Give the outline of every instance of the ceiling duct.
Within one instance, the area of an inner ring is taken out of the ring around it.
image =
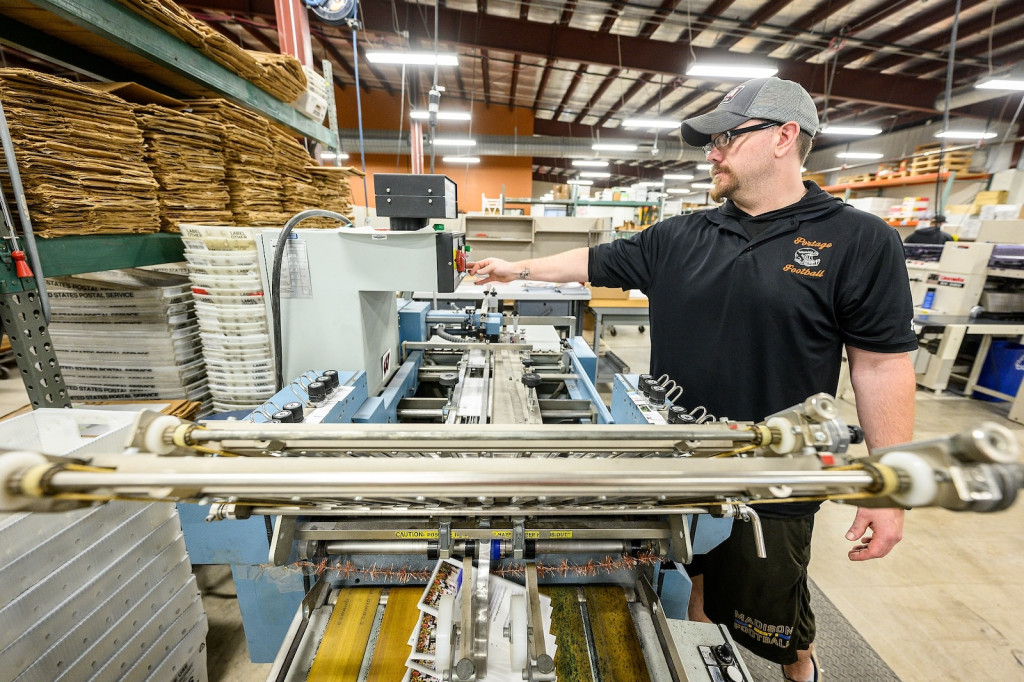
[[[475,135],[476,144],[472,149],[473,156],[536,157],[563,158],[602,158],[622,160],[673,162],[702,162],[706,159],[701,149],[684,145],[677,139],[660,139],[657,143],[657,154],[653,153],[654,148],[653,139],[632,140],[639,146],[636,152],[595,152],[592,148],[593,141],[586,138],[535,136],[526,137],[493,135],[487,136]],[[369,154],[411,154],[408,132],[400,137],[389,131],[364,131],[364,151]],[[354,129],[339,130],[341,149],[349,151],[359,148],[359,132]],[[424,148],[429,150],[429,145],[425,141]]]

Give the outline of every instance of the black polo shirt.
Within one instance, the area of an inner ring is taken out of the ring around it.
[[[642,290],[650,299],[651,373],[656,377],[666,373],[685,389],[678,402],[689,409],[703,404],[713,415],[739,420],[759,420],[819,392],[836,393],[843,345],[884,353],[908,352],[918,346],[912,326],[913,309],[902,246],[897,232],[879,218],[853,208],[808,182],[808,191],[797,204],[751,218],[730,202],[717,209],[667,219],[632,237],[593,247],[589,255],[589,276],[594,285]]]

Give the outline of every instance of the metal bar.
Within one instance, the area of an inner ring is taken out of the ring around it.
[[[450,515],[457,511],[459,515],[475,517],[480,515],[499,516],[523,514],[522,506],[511,507],[499,505],[484,507],[480,505],[463,505],[456,510],[434,506],[419,508],[397,508],[389,507],[369,509],[365,504],[325,509],[317,509],[316,516],[363,516],[377,518],[435,517],[442,513]],[[578,506],[571,509],[539,508],[530,508],[530,516],[558,517],[565,516],[606,516],[621,517],[626,509],[620,504],[602,507],[592,506]],[[268,507],[252,506],[252,515],[275,515],[308,516],[310,512],[308,508]],[[666,507],[640,507],[630,506],[627,511],[631,515],[665,516]],[[673,509],[671,513],[696,514],[709,512],[705,507],[687,505],[684,509]]]
[[[529,609],[529,619],[530,623],[529,644],[531,663],[535,662],[540,672],[544,674],[550,673],[555,669],[552,657],[546,653],[545,630],[540,606],[536,563],[528,562],[525,566],[525,578]]]
[[[296,458],[271,460],[285,465],[279,473],[167,473],[158,470],[134,473],[111,473],[60,471],[54,473],[48,485],[51,492],[87,491],[107,488],[119,492],[134,494],[169,488],[167,495],[174,498],[173,490],[181,490],[177,497],[190,498],[198,491],[205,496],[269,496],[275,498],[305,494],[346,498],[413,496],[431,500],[442,489],[445,497],[490,497],[605,496],[612,499],[633,496],[652,496],[663,501],[679,495],[734,495],[771,486],[787,486],[797,492],[822,491],[831,487],[867,489],[876,484],[870,473],[857,471],[770,471],[735,473],[636,472],[637,465],[650,460],[613,460],[629,466],[605,472],[580,471],[572,474],[566,471],[542,472],[534,470],[539,464],[566,460],[530,460],[528,471],[481,472],[465,471],[469,462],[486,463],[500,460],[430,459],[429,463],[455,462],[464,470],[350,472],[286,473]],[[405,469],[407,461],[398,461]],[[365,460],[347,460],[351,463]]]
[[[114,235],[109,234],[64,236],[56,239],[45,239],[37,241],[40,258],[47,277],[57,277],[105,270],[137,267],[156,264],[184,261],[183,246],[180,235],[167,233],[149,234],[136,234]]]
[[[688,679],[685,668],[669,628],[667,620],[657,595],[646,576],[641,575],[638,581],[638,591],[644,605],[650,610],[654,626],[662,646],[662,650],[666,653],[666,661],[670,667],[673,680],[677,681]]]
[[[358,449],[367,448],[394,450],[405,448],[416,448],[420,450],[485,450],[507,448],[522,452],[550,448],[556,451],[576,450],[583,451],[594,448],[630,451],[674,450],[680,442],[710,440],[737,443],[751,443],[759,437],[750,423],[714,423],[702,425],[559,425],[537,426],[527,430],[515,425],[480,425],[453,430],[440,428],[434,425],[318,424],[314,426],[286,424],[274,425],[239,422],[230,425],[208,422],[206,428],[194,429],[188,435],[188,442],[199,445],[212,442],[246,440],[283,442],[290,446],[296,441],[318,447],[331,445],[339,449]],[[567,448],[572,442],[580,445]]]
[[[450,350],[454,351],[475,350],[479,349],[495,351],[500,350],[515,350],[520,351],[524,350],[533,351],[533,344],[497,343],[469,342],[415,342],[407,341],[403,343],[403,347],[406,351],[419,350]]]
[[[338,137],[326,128],[299,114],[297,110],[280,101],[160,28],[141,15],[114,0],[29,0],[33,5],[51,12],[155,63],[200,84],[245,107],[259,112],[303,134],[335,149],[338,145]]]

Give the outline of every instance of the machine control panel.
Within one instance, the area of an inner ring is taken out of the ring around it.
[[[435,233],[437,240],[436,244],[437,266],[437,293],[453,293],[465,275],[467,267],[467,259],[465,234],[460,232],[439,231]]]
[[[722,644],[715,646],[702,646],[698,647],[702,659],[707,667],[709,678],[715,682],[744,682],[745,678],[736,661],[736,657],[729,644]]]

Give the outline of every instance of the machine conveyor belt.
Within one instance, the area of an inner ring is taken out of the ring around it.
[[[401,680],[406,671],[406,663],[411,651],[408,641],[420,615],[418,603],[423,591],[422,587],[348,587],[340,590],[306,679],[310,682],[355,682],[362,680]],[[559,682],[588,682],[592,680],[647,681],[649,677],[643,652],[623,588],[618,585],[548,585],[539,590],[552,599],[552,633],[557,639],[558,647],[554,660]]]
[[[367,680],[401,680],[406,670],[406,662],[411,650],[407,642],[419,615],[417,604],[422,592],[422,587],[394,587],[387,591],[383,615],[378,628],[374,632],[374,621],[384,592],[383,588],[360,587],[341,590],[308,677],[309,682],[357,682],[370,642],[374,642]]]

